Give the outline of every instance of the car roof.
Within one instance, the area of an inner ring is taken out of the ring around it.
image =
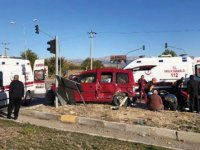
[[[89,73],[100,72],[129,72],[133,73],[129,70],[120,69],[114,68],[97,68],[99,69],[94,69],[81,72],[81,74],[85,73]]]

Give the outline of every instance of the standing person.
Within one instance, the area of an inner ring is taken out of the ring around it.
[[[145,90],[147,82],[144,78],[144,76],[143,74],[139,80],[138,81],[139,87],[140,99],[140,103],[143,97],[146,103],[147,100],[147,95]]]
[[[188,95],[190,102],[190,111],[193,112],[196,106],[197,110],[197,113],[199,113],[199,106],[198,102],[199,104],[198,97],[198,85],[199,87],[198,83],[199,84],[198,82],[194,80],[194,75],[190,75],[190,79],[187,83],[187,89]]]
[[[180,92],[181,91],[184,79],[183,76],[182,78],[177,80],[174,84],[174,92],[177,93],[175,92]]]
[[[198,92],[197,105],[197,113],[199,113],[200,109],[200,80],[198,83]]]
[[[19,75],[14,75],[14,80],[10,83],[9,98],[8,112],[7,117],[9,119],[11,119],[11,115],[14,107],[14,119],[16,120],[18,117],[19,111],[21,104],[22,97],[24,96],[24,86],[22,82],[20,81],[19,80]]]
[[[152,95],[150,97],[147,102],[147,105],[148,109],[155,111],[158,111],[163,109],[163,103],[161,98],[158,94],[157,90],[154,90]]]
[[[155,90],[155,85],[157,81],[156,78],[152,78],[152,80],[147,83],[146,88],[146,92],[148,96],[153,93],[153,90]]]
[[[184,80],[183,76],[182,78],[177,80],[174,84],[173,89],[174,87],[174,94],[176,95],[178,102],[178,106],[181,111],[184,111],[184,109],[186,106],[186,102],[185,102],[183,97],[182,94],[182,88]]]

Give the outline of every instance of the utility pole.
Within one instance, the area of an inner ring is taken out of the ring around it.
[[[59,49],[59,45],[58,36],[55,36],[56,47],[55,48],[55,58],[56,62],[55,66],[56,70],[56,75],[58,75],[58,61]],[[58,105],[58,98],[56,95],[55,100],[55,106],[57,109]],[[57,79],[55,79],[56,87],[58,87],[58,83]]]
[[[93,55],[92,57],[93,53],[92,55],[93,49],[93,39],[95,34],[98,34],[96,32],[90,31],[92,32],[88,32],[90,40],[90,68],[92,71],[93,67]]]
[[[7,58],[7,50],[8,50],[10,49],[6,46],[10,44],[11,43],[2,42],[2,45],[4,45],[4,54]]]

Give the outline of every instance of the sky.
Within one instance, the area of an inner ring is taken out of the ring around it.
[[[149,56],[159,56],[165,49],[165,42],[179,55],[185,52],[190,56],[200,56],[200,2],[199,0],[0,0],[0,54],[4,55],[5,43],[9,43],[7,54],[10,56],[19,56],[26,49],[30,49],[41,58],[47,58],[55,56],[46,50],[48,49],[47,41],[51,40],[57,35],[60,45],[60,55],[68,59],[85,59],[90,56],[90,43],[89,32],[92,31],[98,33],[94,35],[93,42],[92,54],[94,58],[98,58],[113,55],[119,55],[138,56],[142,55]],[[36,35],[35,30],[35,24],[39,24],[40,33]],[[145,50],[140,49],[145,44]]]

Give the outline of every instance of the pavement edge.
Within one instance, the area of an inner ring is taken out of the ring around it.
[[[129,132],[132,132],[138,134],[142,136],[155,136],[159,137],[172,139],[180,141],[186,141],[194,143],[200,143],[200,133],[189,132],[183,131],[179,131],[163,128],[149,127],[151,126],[136,125],[123,123],[107,121],[98,119],[83,117],[78,116],[74,115],[64,115],[52,114],[44,112],[39,111],[25,110],[25,109],[20,112],[21,116],[22,115],[33,117],[46,120],[55,120],[60,121],[64,123],[75,123],[83,125],[94,126],[99,126],[107,128]]]

